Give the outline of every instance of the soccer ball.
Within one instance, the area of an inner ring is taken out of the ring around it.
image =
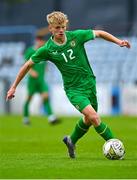
[[[124,158],[125,150],[123,143],[118,139],[111,139],[107,141],[106,141],[104,145],[103,146],[103,153],[105,157],[111,160],[119,160]]]

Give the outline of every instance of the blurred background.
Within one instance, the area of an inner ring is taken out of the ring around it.
[[[119,1],[109,0],[61,0],[0,0],[0,66],[0,114],[22,114],[22,108],[26,94],[26,77],[18,87],[16,92],[16,96],[11,102],[6,102],[5,98],[7,90],[15,78],[20,67],[24,63],[24,59],[23,55],[24,51],[28,46],[33,45],[34,40],[37,32],[42,33],[46,31],[47,33],[47,28],[46,15],[55,10],[63,11],[64,13],[68,15],[70,21],[69,26],[69,30],[82,29],[101,29],[113,34],[120,38],[129,40],[132,46],[130,50],[124,48],[120,48],[116,45],[103,40],[96,39],[95,41],[91,41],[85,44],[86,50],[92,67],[97,79],[97,86],[99,105],[99,113],[102,115],[117,115],[121,114],[126,115],[137,115],[137,37],[137,0],[117,0]],[[64,93],[62,83],[61,76],[55,66],[50,63],[49,62],[47,75],[45,78],[49,83],[51,100],[54,110],[57,115],[66,115],[70,116],[79,114],[69,102]],[[33,100],[30,108],[32,114],[43,114],[40,97],[36,95]],[[49,35],[48,32],[44,39],[48,39]]]

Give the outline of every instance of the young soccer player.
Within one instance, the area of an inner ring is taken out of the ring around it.
[[[47,19],[49,26],[49,30],[52,35],[51,37],[44,46],[37,50],[35,54],[22,66],[16,79],[7,93],[7,100],[13,98],[18,84],[24,76],[34,64],[44,61],[49,60],[54,63],[61,72],[64,84],[64,88],[67,96],[71,103],[81,112],[83,116],[77,123],[71,135],[64,137],[63,142],[67,145],[69,155],[71,158],[75,158],[75,145],[78,140],[87,132],[91,125],[93,125],[97,133],[105,139],[103,140],[108,140],[114,137],[109,127],[102,121],[97,113],[97,108],[98,104],[96,94],[96,80],[91,67],[90,67],[84,46],[84,43],[90,40],[97,38],[102,38],[108,41],[115,43],[121,47],[125,47],[130,48],[130,44],[128,41],[119,39],[108,33],[104,31],[98,30],[90,30],[92,29],[84,30],[66,31],[68,20],[67,16],[63,13],[57,11],[47,15]]]
[[[48,91],[48,85],[45,81],[45,77],[46,67],[47,63],[42,62],[33,66],[29,71],[29,73],[27,85],[27,95],[28,93],[23,109],[23,123],[29,125],[27,124],[30,124],[29,114],[30,116],[29,107],[30,103],[32,98],[35,93],[40,93],[40,94],[42,98],[44,108],[47,113],[48,117],[48,120],[50,124],[55,124],[59,122],[59,121],[53,113],[52,108],[50,102]],[[29,60],[32,55],[36,52],[36,50],[45,44],[44,36],[36,35],[34,46],[28,48],[25,52],[25,59],[28,60]]]

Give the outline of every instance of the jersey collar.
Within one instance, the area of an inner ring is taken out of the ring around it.
[[[64,43],[61,44],[56,42],[56,41],[53,40],[53,36],[51,36],[51,41],[52,39],[53,43],[59,46],[65,45],[67,41],[67,37],[65,33],[65,39]]]

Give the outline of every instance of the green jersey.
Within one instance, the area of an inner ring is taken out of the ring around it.
[[[58,44],[54,42],[52,37],[47,41],[45,45],[37,50],[35,54],[33,54],[31,58],[34,63],[40,63],[38,62],[49,60],[55,64],[59,70],[61,72],[64,84],[65,90],[76,89],[86,89],[92,87],[95,83],[95,77],[89,63],[84,46],[84,43],[95,38],[94,33],[91,29],[89,30],[85,30],[67,31],[65,32],[66,36],[66,40],[64,44]]]
[[[44,79],[46,64],[47,63],[42,62],[38,64],[36,64],[31,68],[38,73],[38,78],[40,79]],[[31,47],[27,49],[24,56],[25,56],[25,60],[31,59],[30,58],[36,51],[37,50],[33,47]],[[34,78],[29,75],[29,78],[32,79]]]

